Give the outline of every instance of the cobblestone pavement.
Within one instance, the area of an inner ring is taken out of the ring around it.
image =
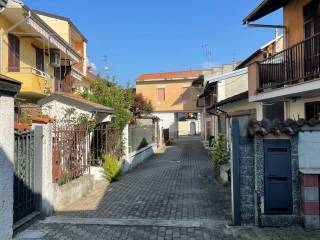
[[[63,240],[130,239],[164,239],[281,239],[320,239],[320,232],[314,231],[307,232],[298,227],[288,228],[267,228],[261,229],[254,227],[232,227],[228,226],[230,219],[230,187],[214,184],[212,167],[209,161],[208,154],[201,145],[199,139],[193,138],[182,138],[168,148],[165,153],[155,155],[141,165],[124,176],[119,181],[109,185],[106,191],[97,191],[91,194],[70,206],[63,212],[58,213],[52,218],[47,219],[46,222],[38,222],[27,230],[37,230],[46,233],[42,240],[54,240],[59,239]]]

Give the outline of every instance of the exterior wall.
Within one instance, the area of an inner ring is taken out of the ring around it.
[[[312,1],[310,0],[300,0],[298,1],[292,0],[288,2],[288,3],[284,8],[283,10],[284,26],[286,26],[288,31],[288,33],[286,37],[286,48],[287,48],[303,40],[304,38],[304,34],[303,13],[303,6]]]
[[[67,21],[51,17],[38,14],[39,17],[45,22],[57,33],[68,43],[70,43],[70,29],[69,24]]]
[[[14,153],[14,110],[14,98],[6,96],[0,95],[0,130],[2,134],[0,134],[0,204],[0,239],[7,240],[12,239],[12,235],[13,215],[13,175]]]
[[[190,126],[191,123],[195,123],[196,129],[196,135],[200,133],[201,131],[201,125],[200,120],[188,120],[186,121],[179,121],[178,126],[179,137],[180,136],[184,136],[189,135],[191,134],[190,129],[191,129]]]
[[[86,114],[89,116],[92,116],[92,113],[90,112],[79,109],[75,106],[65,104],[55,100],[53,101],[43,105],[41,108],[44,115],[45,114],[49,116],[49,117],[58,120],[56,121],[61,121],[65,118],[66,110],[72,108],[73,108],[77,111],[75,111],[75,115]]]
[[[37,40],[30,38],[20,38],[20,72],[8,72],[8,38],[7,34],[2,35],[5,31],[13,25],[12,23],[2,16],[0,14],[0,33],[3,37],[3,40],[1,58],[2,65],[1,68],[1,73],[4,75],[22,82],[22,86],[21,88],[20,95],[23,95],[24,92],[32,92],[38,94],[44,94],[49,91],[54,93],[54,82],[53,78],[54,72],[54,68],[49,64],[49,57],[45,56],[44,60],[45,66],[44,72],[50,76],[50,79],[46,79],[31,72],[31,68],[36,68],[36,54],[35,49],[32,44],[39,47],[39,48],[43,48],[43,44],[42,41]],[[22,32],[24,31],[18,28],[13,31]]]
[[[220,107],[223,111],[225,111],[229,113],[234,113],[242,111],[251,110],[256,110],[256,117],[258,121],[261,121],[263,118],[263,109],[261,104],[259,103],[251,103],[247,101],[249,100],[243,100],[227,104]]]
[[[160,112],[177,111],[194,112],[198,111],[196,104],[197,100],[197,96],[200,92],[200,89],[195,88],[191,88],[192,80],[186,80],[182,81],[178,80],[171,80],[169,81],[159,81],[155,82],[141,81],[137,81],[136,90],[136,94],[142,94],[146,99],[151,100],[153,106],[154,112]],[[157,95],[157,88],[165,88],[165,102],[158,102]],[[190,88],[190,98],[187,100],[182,99],[182,88]]]
[[[243,92],[248,91],[248,74],[246,74],[239,76],[231,77],[218,83],[218,96],[217,100],[218,102],[231,97],[239,94]]]
[[[178,135],[178,123],[177,114],[173,112],[161,113],[154,112],[153,115],[157,116],[160,120],[159,125],[160,129],[169,129],[170,134],[170,138],[176,138]]]
[[[299,99],[295,101],[290,101],[285,104],[286,116],[287,120],[289,118],[294,119],[305,118],[305,103],[317,101],[320,101],[320,97],[316,97],[318,98],[305,98]]]

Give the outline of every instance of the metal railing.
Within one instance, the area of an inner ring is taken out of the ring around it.
[[[320,77],[320,33],[319,33],[296,44],[287,49],[275,54],[268,58],[262,61],[258,62],[259,86],[259,90],[263,90],[269,88],[276,88],[283,87],[287,85],[294,84],[302,81],[312,80]]]

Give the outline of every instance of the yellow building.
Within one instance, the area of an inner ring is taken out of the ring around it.
[[[90,85],[88,85],[87,70],[87,40],[86,38],[69,18],[46,12],[35,10],[33,11],[45,22],[62,38],[77,52],[81,58],[81,61],[74,65],[61,69],[61,75],[62,81],[60,87],[62,91],[67,92],[77,92],[90,89]]]
[[[59,69],[69,67],[75,64],[83,62],[81,54],[73,49],[72,45],[67,42],[62,36],[58,34],[43,20],[38,15],[38,14],[30,9],[25,5],[12,1],[8,1],[8,5],[0,14],[0,51],[1,55],[0,62],[0,68],[1,74],[20,81],[22,85],[19,97],[31,102],[35,102],[39,99],[54,92],[59,89],[56,83],[58,83],[60,78]]]
[[[153,110],[153,114],[160,118],[160,126],[164,129],[169,129],[171,138],[176,138],[179,134],[179,120],[184,119],[186,114],[196,114],[200,111],[197,106],[197,98],[202,88],[204,70],[199,70],[197,71],[188,71],[172,72],[149,74],[144,74],[139,77],[136,82],[136,93],[141,94],[147,99],[152,102]],[[193,132],[194,127],[190,125],[189,132]],[[184,134],[186,134],[186,130],[184,129]],[[181,123],[180,126],[184,126]]]

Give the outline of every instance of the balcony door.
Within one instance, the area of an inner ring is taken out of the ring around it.
[[[303,7],[304,22],[305,47],[304,48],[305,54],[304,60],[305,58],[305,72],[306,80],[311,79],[317,78],[320,73],[320,0],[314,0]]]

